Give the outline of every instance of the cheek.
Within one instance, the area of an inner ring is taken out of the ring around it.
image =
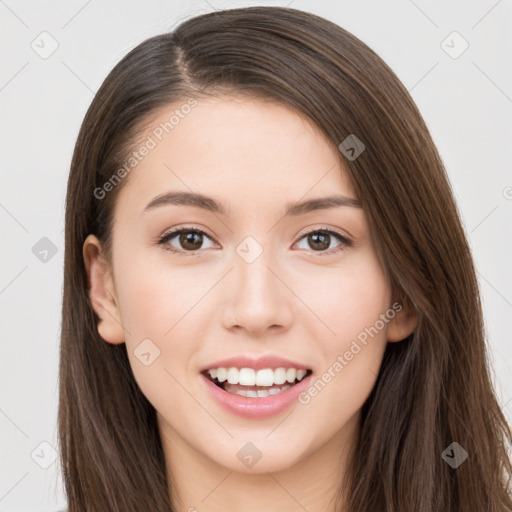
[[[133,265],[119,273],[119,300],[122,320],[127,329],[135,335],[163,340],[171,338],[173,332],[181,330],[187,322],[181,322],[186,317],[189,321],[189,316],[194,314],[194,307],[211,286],[208,279],[202,284],[203,280],[199,279],[197,273],[193,271],[192,266],[188,269],[179,268],[173,269],[168,266],[146,265]],[[134,270],[143,268],[145,270]]]
[[[142,392],[157,410],[164,411],[171,406],[179,408],[190,406],[190,397],[180,384],[186,381],[186,370],[189,361],[198,350],[201,338],[192,327],[198,323],[194,321],[194,312],[201,309],[193,307],[205,292],[208,286],[199,286],[190,275],[182,269],[174,272],[150,265],[135,265],[132,261],[131,266],[118,274],[119,290],[118,295],[122,321],[126,331],[126,349],[135,380]],[[133,271],[137,268],[144,268],[144,271]]]
[[[322,324],[323,336],[318,336],[321,331],[319,326],[315,338],[321,340],[318,346],[322,352],[323,366],[299,401],[308,411],[309,417],[322,422],[329,418],[323,428],[330,428],[332,435],[361,408],[374,386],[387,343],[386,336],[388,322],[381,320],[388,312],[388,321],[393,317],[389,310],[391,297],[388,285],[380,266],[372,253],[359,253],[356,262],[343,268],[338,272],[330,272],[328,293],[321,295],[320,290],[313,296],[317,298],[315,305],[323,321],[328,325],[331,332]]]
[[[341,349],[354,338],[375,324],[381,314],[385,313],[390,304],[390,294],[389,287],[381,268],[372,251],[360,251],[347,258],[338,268],[319,267],[313,271],[309,270],[309,278],[295,281],[301,284],[296,293],[310,307],[312,314],[308,315],[311,327],[316,324],[317,334],[324,333],[319,339],[330,340],[327,346],[331,349]],[[382,329],[381,337],[385,337],[386,329]]]
[[[160,256],[153,260],[142,253],[138,256],[132,252],[130,262],[119,260],[119,273],[116,277],[122,321],[134,343],[145,338],[153,339],[161,347],[172,346],[175,338],[186,339],[186,346],[194,346],[198,328],[204,320],[205,310],[213,314],[212,301],[220,300],[219,292],[225,300],[218,282],[225,269],[198,263],[194,265],[182,265],[178,262],[173,265]],[[387,283],[373,252],[368,248],[349,254],[343,264],[336,267],[324,265],[313,266],[310,262],[303,262],[281,271],[285,280],[293,284],[293,292],[299,300],[289,297],[290,304],[297,304],[293,322],[297,324],[305,323],[312,339],[321,339],[322,351],[329,353],[349,348],[350,341],[375,324],[380,314],[385,312],[390,300]]]

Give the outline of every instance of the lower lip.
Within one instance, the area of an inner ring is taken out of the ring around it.
[[[298,395],[308,387],[311,376],[306,377],[296,384],[286,390],[274,395],[270,395],[267,397],[247,397],[227,392],[215,384],[204,375],[200,374],[201,379],[205,384],[208,391],[219,405],[226,410],[231,413],[244,418],[257,419],[270,417],[278,414],[284,411],[291,406],[293,402],[297,401]]]

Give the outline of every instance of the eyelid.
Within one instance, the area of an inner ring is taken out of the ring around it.
[[[197,255],[201,252],[201,250],[195,251],[187,251],[176,249],[167,244],[167,242],[182,232],[196,232],[206,236],[212,240],[215,244],[220,245],[218,241],[211,235],[205,230],[196,226],[190,225],[185,225],[166,230],[163,234],[158,236],[156,240],[158,245],[163,245],[165,250],[168,250],[176,254],[181,255],[186,255],[190,256]]]
[[[171,234],[177,234],[182,231],[195,231],[203,234],[207,236],[217,243],[214,236],[208,233],[204,228],[193,225],[184,225],[173,228],[169,228],[156,238],[160,240],[166,237]]]
[[[338,237],[340,241],[340,245],[345,246],[340,249],[339,246],[325,251],[310,251],[319,256],[340,252],[345,248],[353,246],[353,242],[352,238],[336,228],[325,226],[313,227],[309,226],[302,231],[297,236],[297,240],[292,244],[294,245],[301,241],[305,236],[320,232],[325,232],[330,235],[334,235]],[[171,239],[183,232],[189,231],[199,233],[206,236],[218,245],[220,245],[218,241],[204,229],[191,225],[185,225],[174,228],[170,228],[157,238],[157,243],[163,245]],[[163,249],[182,255],[187,255],[191,256],[200,254],[201,250],[193,251],[186,251],[172,248],[171,245]]]
[[[334,248],[322,251],[316,251],[310,250],[309,252],[319,257],[326,256],[343,252],[347,248],[353,247],[354,243],[352,237],[347,235],[336,228],[326,226],[314,227],[309,226],[306,231],[299,234],[297,240],[294,245],[299,242],[305,237],[311,234],[318,233],[326,233],[330,236],[334,236],[338,238],[340,242],[340,245]]]
[[[296,236],[300,239],[305,236],[313,232],[322,231],[326,231],[332,233],[334,233],[340,237],[346,240],[347,242],[352,240],[351,236],[337,228],[332,227],[325,225],[319,225],[321,226],[314,225],[313,227],[309,226],[303,230]]]

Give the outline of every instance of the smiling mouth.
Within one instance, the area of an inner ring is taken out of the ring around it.
[[[312,374],[312,370],[308,369],[305,375],[300,378],[295,378],[295,380],[291,382],[287,381],[282,384],[274,384],[270,386],[245,385],[239,384],[232,384],[226,379],[221,382],[217,377],[212,377],[207,369],[200,373],[205,376],[205,377],[216,385],[216,386],[229,393],[252,398],[265,397],[278,394],[292,387]]]

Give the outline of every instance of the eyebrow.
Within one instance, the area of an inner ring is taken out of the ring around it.
[[[182,191],[184,192],[170,192],[157,196],[148,203],[144,210],[145,212],[160,206],[169,205],[181,205],[197,207],[211,212],[226,216],[230,216],[230,211],[227,206],[211,197],[206,196],[202,194]],[[317,210],[346,206],[358,208],[362,208],[361,203],[356,199],[338,195],[312,199],[296,203],[288,204],[284,216],[296,216],[305,214]]]

